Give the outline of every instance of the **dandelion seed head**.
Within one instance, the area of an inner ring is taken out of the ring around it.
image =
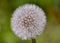
[[[20,6],[15,10],[12,16],[11,21],[11,27],[13,32],[20,38],[25,40],[28,39],[34,38],[38,35],[40,35],[43,31],[46,24],[46,19],[45,12],[40,8],[36,5],[32,4],[25,4],[27,5]]]

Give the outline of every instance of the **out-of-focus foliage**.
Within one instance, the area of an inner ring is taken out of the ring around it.
[[[45,29],[43,33],[44,34],[40,34],[42,35],[36,37],[36,39],[37,43],[60,43],[60,0],[0,0],[0,43],[31,43],[31,40],[22,40],[16,36],[14,34],[11,29],[10,22],[10,21],[12,14],[17,7],[25,4],[35,4],[42,8],[45,12],[46,13],[47,21]]]

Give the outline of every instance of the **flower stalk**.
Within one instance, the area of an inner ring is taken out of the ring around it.
[[[36,39],[32,39],[32,43],[36,43]]]

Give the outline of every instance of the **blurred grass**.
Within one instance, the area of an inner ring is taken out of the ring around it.
[[[36,37],[36,39],[37,43],[60,43],[60,0],[0,0],[0,43],[31,43],[31,40],[24,40],[22,41],[21,39],[14,35],[14,34],[11,29],[10,24],[10,19],[12,15],[12,14],[17,7],[28,3],[33,4],[35,4],[39,6],[45,11],[47,19],[47,23],[44,31],[42,35],[41,33],[41,35]]]

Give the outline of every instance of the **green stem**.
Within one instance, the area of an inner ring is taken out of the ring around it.
[[[36,43],[36,40],[34,39],[32,39],[32,43]]]

